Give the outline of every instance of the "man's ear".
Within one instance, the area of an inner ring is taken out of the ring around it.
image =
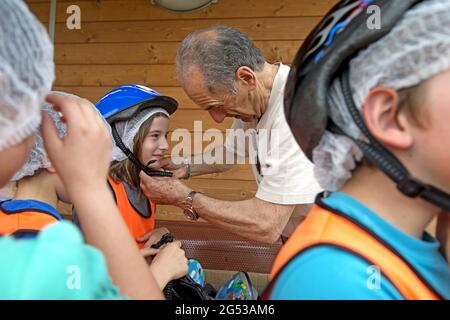
[[[250,91],[256,87],[256,76],[252,69],[246,66],[242,66],[237,69],[236,74],[236,79],[245,85],[249,87]]]
[[[382,87],[378,87],[371,90],[363,105],[363,117],[367,127],[373,136],[384,145],[390,147],[398,149],[406,149],[412,146],[413,142],[413,138],[410,131],[411,126],[405,114],[398,111],[399,105],[399,98],[397,92],[390,88]]]

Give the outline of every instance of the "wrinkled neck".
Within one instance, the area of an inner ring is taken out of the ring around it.
[[[259,118],[267,111],[269,104],[270,97],[275,79],[277,73],[279,69],[279,64],[270,64],[266,62],[264,66],[263,70],[257,73],[257,85],[255,99],[252,103],[253,106],[255,106],[255,112],[259,120]]]

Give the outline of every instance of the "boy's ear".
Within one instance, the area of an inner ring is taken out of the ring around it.
[[[256,86],[256,76],[253,70],[250,68],[246,66],[242,66],[237,69],[236,73],[236,77],[237,81],[239,81],[245,84],[250,88],[248,89],[254,89]]]
[[[378,87],[371,90],[363,105],[363,117],[367,127],[374,137],[385,146],[397,149],[406,149],[412,146],[413,142],[413,138],[409,129],[410,125],[406,116],[402,113],[398,112],[399,104],[399,98],[397,92],[390,88],[382,87]]]

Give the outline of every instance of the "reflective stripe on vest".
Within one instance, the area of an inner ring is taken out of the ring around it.
[[[143,248],[146,242],[142,243],[137,242],[137,239],[141,237],[147,233],[153,230],[155,225],[155,204],[150,201],[150,213],[148,217],[142,216],[132,205],[129,200],[124,186],[122,182],[116,183],[112,178],[108,177],[108,182],[114,194],[118,208],[121,213],[124,220],[129,230],[136,242],[139,248]]]
[[[0,209],[0,235],[9,235],[20,234],[23,232],[29,233],[32,232],[38,232],[46,227],[51,224],[60,221],[55,217],[49,213],[32,209],[9,213],[4,211]]]
[[[327,208],[319,199],[320,206],[315,204],[308,216],[299,226],[280,251],[276,259],[270,276],[272,280],[264,294],[264,298],[269,298],[278,276],[286,266],[303,252],[318,246],[333,246],[356,255],[370,263],[379,267],[381,272],[396,288],[406,300],[434,300],[442,298],[405,259],[386,243],[374,234],[358,224],[348,216],[331,208]]]

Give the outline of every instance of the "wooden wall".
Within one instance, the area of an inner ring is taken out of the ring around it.
[[[207,112],[202,111],[185,96],[176,79],[174,64],[176,52],[180,42],[185,36],[194,30],[216,24],[221,24],[239,28],[249,36],[263,52],[267,60],[271,62],[281,61],[287,65],[291,62],[300,44],[326,11],[337,1],[331,0],[222,0],[200,11],[183,14],[173,13],[150,4],[150,0],[90,0],[77,1],[58,0],[55,45],[56,79],[53,89],[71,92],[95,102],[107,91],[119,85],[130,83],[137,83],[152,87],[162,93],[175,97],[180,102],[180,108],[172,118],[171,129],[186,128],[193,132],[193,120],[203,120],[203,130],[210,128],[218,128],[223,131],[232,124],[230,119],[221,124],[214,123]],[[225,173],[193,178],[188,184],[193,188],[220,199],[239,200],[252,197],[257,189],[249,166],[240,165]],[[43,23],[48,24],[50,0],[28,0],[29,7]],[[81,30],[70,30],[66,27],[67,7],[74,4],[81,8]],[[165,219],[183,219],[179,209],[166,206],[158,206],[158,217]]]

